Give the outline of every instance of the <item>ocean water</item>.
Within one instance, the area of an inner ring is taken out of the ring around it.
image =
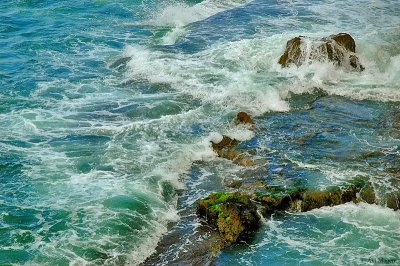
[[[182,211],[192,209],[196,200],[216,190],[229,190],[223,184],[227,180],[253,176],[274,184],[285,184],[300,179],[310,187],[317,188],[346,183],[358,175],[368,178],[378,193],[380,205],[354,204],[323,208],[300,214],[279,214],[266,221],[252,243],[232,246],[218,256],[216,265],[374,265],[380,258],[400,263],[400,213],[388,208],[400,186],[400,3],[396,0],[369,1],[323,0],[319,1],[217,0],[157,1],[119,0],[67,1],[45,0],[2,0],[0,8],[0,265],[136,265],[144,262],[156,249],[158,242],[176,225],[183,221]],[[329,63],[319,63],[282,69],[277,62],[288,40],[299,35],[319,38],[340,32],[348,32],[356,39],[357,53],[366,70],[360,73],[337,68]],[[243,141],[240,148],[253,153],[257,165],[247,169],[215,156],[209,142],[225,134]],[[255,133],[230,122],[240,110],[253,115],[257,128]],[[168,264],[168,255],[160,254],[162,264]],[[176,254],[183,246],[175,245],[170,251]],[[188,232],[195,230],[197,224],[195,219]]]

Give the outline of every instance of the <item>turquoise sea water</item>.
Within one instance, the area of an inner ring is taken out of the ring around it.
[[[385,207],[388,194],[398,192],[400,161],[400,4],[395,0],[369,1],[269,1],[265,0],[145,1],[129,0],[107,1],[4,0],[0,5],[0,265],[138,265],[154,252],[158,242],[171,226],[182,221],[180,211],[193,205],[196,199],[223,187],[224,181],[255,173],[268,182],[281,184],[299,178],[312,187],[321,188],[334,184],[341,184],[361,175],[368,178],[379,192],[382,205],[350,204],[299,214],[278,215],[265,223],[253,243],[230,247],[217,258],[217,265],[284,265],[304,264],[321,265],[373,264],[376,258],[394,259],[400,264],[400,213]],[[344,71],[328,64],[313,64],[297,68],[282,69],[277,63],[288,39],[300,35],[318,38],[340,32],[348,32],[356,39],[358,55],[366,70],[361,73]],[[209,143],[221,134],[226,134],[244,141],[241,148],[254,151],[259,163],[255,168],[246,169],[214,156]],[[246,111],[253,115],[258,128],[255,133],[230,123],[238,111]],[[322,89],[324,97],[312,91],[317,87]]]

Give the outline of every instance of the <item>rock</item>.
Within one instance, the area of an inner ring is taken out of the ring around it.
[[[300,208],[302,212],[309,211],[313,209],[320,208],[326,206],[334,206],[342,204],[349,202],[364,202],[372,204],[375,203],[375,192],[373,186],[367,181],[361,177],[356,177],[348,186],[340,189],[339,187],[328,188],[327,190],[321,191],[306,191],[301,197],[300,203]]]
[[[214,150],[220,150],[226,148],[231,148],[237,145],[239,142],[240,141],[236,140],[224,135],[222,140],[220,142],[216,143],[212,143],[212,146]]]
[[[283,67],[287,67],[294,64],[294,65],[299,66],[305,63],[312,62],[324,62],[329,61],[338,66],[345,66],[347,65],[358,71],[363,71],[364,67],[360,63],[358,58],[355,54],[355,47],[356,47],[354,39],[348,33],[338,33],[340,34],[333,35],[323,38],[320,40],[312,40],[303,36],[296,37],[288,41],[286,47],[284,54],[280,57],[279,62]]]
[[[396,167],[388,167],[390,168],[385,168],[385,172],[392,174],[392,175],[396,175],[400,177],[400,168]]]
[[[278,186],[272,186],[264,185],[264,190],[256,189],[253,194],[246,195],[246,189],[240,192],[228,193],[222,192],[214,193],[204,199],[200,199],[197,203],[197,214],[206,220],[208,224],[217,229],[223,242],[219,247],[222,248],[248,236],[257,229],[260,218],[257,212],[257,208],[264,217],[268,217],[277,212],[285,211],[304,212],[327,206],[334,206],[350,202],[366,202],[371,204],[376,203],[376,198],[373,186],[366,180],[362,177],[357,176],[350,184],[343,188],[333,187],[320,191],[307,190],[300,184],[295,183],[293,188],[289,189]],[[387,197],[385,202],[386,206],[395,210],[400,209],[400,193],[394,192]],[[261,183],[257,182],[253,185],[258,188],[262,187]]]
[[[393,118],[392,127],[395,129],[400,129],[400,113],[396,113],[398,114],[395,114]]]
[[[218,157],[224,158],[230,160],[239,165],[244,166],[252,166],[256,163],[248,156],[250,155],[243,153],[236,150],[236,146],[241,142],[237,140],[224,135],[220,142],[216,143],[212,141],[212,147],[215,153],[217,153]],[[254,124],[252,118],[247,113],[243,112],[239,112],[234,122],[237,126],[239,124],[250,125],[249,129],[254,129]]]
[[[341,196],[341,192],[339,191],[330,192],[328,191],[309,191],[305,193],[304,192],[301,203],[301,211],[304,212],[319,208],[326,206],[333,206],[342,204]]]
[[[375,191],[371,184],[368,184],[367,186],[362,189],[361,190],[359,194],[360,199],[365,202],[371,204],[377,203],[376,202],[376,198]]]
[[[243,180],[231,179],[229,179],[224,181],[224,184],[226,187],[233,188],[237,189],[241,187],[243,183]]]
[[[386,206],[387,207],[394,210],[399,210],[400,208],[400,192],[398,191],[394,191],[396,192],[391,192],[386,195],[385,198],[384,203]]]
[[[283,55],[280,58],[278,63],[285,67],[290,66],[288,65],[294,64],[298,66],[301,65],[301,55],[302,55],[300,47],[302,38],[304,38],[304,36],[300,36],[292,39],[287,42],[285,51]]]
[[[261,206],[260,210],[262,214],[264,217],[268,217],[272,215],[274,213],[278,211],[283,211],[289,209],[291,205],[292,200],[289,196],[275,197],[269,196],[265,196],[261,198],[259,198]]]
[[[252,160],[245,154],[237,151],[235,148],[240,142],[227,136],[223,136],[223,138],[220,142],[216,143],[212,143],[212,147],[215,152],[217,153],[218,157],[224,158],[230,160],[239,165],[244,166],[252,166],[254,165],[254,161]]]
[[[328,36],[330,37],[324,38],[323,39],[323,40],[328,42],[331,40],[333,40],[338,44],[346,48],[346,50],[347,50],[354,53],[356,52],[355,50],[356,46],[355,41],[349,34],[345,33],[339,33],[339,34]]]
[[[239,239],[245,239],[249,233],[258,229],[259,222],[260,218],[257,212],[257,209],[254,203],[253,204],[248,196],[237,193],[232,193],[218,192],[212,194],[206,198],[202,199],[197,202],[197,212],[200,217],[205,219],[209,225],[217,229],[220,234],[222,240],[228,245],[235,242]]]
[[[254,124],[252,119],[250,115],[245,112],[239,112],[237,115],[237,116],[235,120],[235,124],[248,124],[252,125]]]
[[[247,167],[254,166],[255,164],[255,163],[252,159],[245,157],[238,160],[235,160],[234,162],[239,165],[242,166],[249,166]]]

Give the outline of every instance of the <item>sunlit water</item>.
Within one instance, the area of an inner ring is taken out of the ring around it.
[[[321,188],[334,184],[342,184],[360,175],[368,178],[382,197],[381,205],[350,204],[294,215],[277,215],[267,222],[250,245],[235,246],[223,252],[217,260],[218,265],[347,264],[373,263],[372,259],[387,258],[399,261],[400,221],[399,213],[386,208],[385,194],[398,191],[400,143],[399,123],[400,79],[400,6],[398,1],[268,1],[264,0],[192,1],[64,1],[4,0],[0,5],[0,264],[69,265],[137,265],[153,253],[158,242],[168,231],[168,224],[179,222],[178,208],[192,205],[197,198],[223,187],[223,180],[251,175],[253,170],[266,182],[284,184],[300,178],[311,187]],[[356,39],[358,55],[366,70],[361,73],[338,69],[329,64],[313,64],[297,68],[281,69],[277,62],[289,38],[300,35],[318,38],[340,32],[348,32]],[[215,156],[208,142],[224,133],[244,141],[240,148],[252,152],[258,159],[256,168],[245,169]],[[246,111],[255,117],[256,133],[230,123],[238,111]],[[185,200],[178,207],[176,189],[184,192]],[[329,96],[322,97],[313,91],[317,87]],[[114,64],[118,59],[131,57],[120,64]]]

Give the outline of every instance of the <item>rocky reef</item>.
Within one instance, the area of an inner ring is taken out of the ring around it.
[[[357,203],[362,202],[373,204],[382,204],[381,199],[378,199],[374,186],[364,176],[356,176],[353,180],[340,186],[328,187],[322,190],[308,188],[302,182],[298,180],[289,186],[273,186],[261,180],[250,182],[237,181],[229,183],[228,187],[234,188],[235,192],[215,192],[206,197],[197,201],[197,207],[196,211],[199,218],[217,232],[220,240],[214,242],[212,249],[214,253],[238,241],[247,241],[259,227],[261,218],[267,219],[275,213],[284,211],[291,212],[305,212],[327,206],[334,206],[351,202]],[[240,141],[224,136],[219,143],[212,143],[212,147],[218,156],[232,161],[243,166],[254,166],[254,161],[250,156],[237,150]],[[399,193],[391,193],[384,202],[386,206],[395,210],[399,209]],[[234,121],[236,125],[242,123],[250,125],[254,128],[254,122],[248,113],[240,112]]]
[[[180,212],[181,220],[158,245],[157,252],[142,265],[166,264],[171,265],[213,265],[218,258],[219,251],[233,245],[240,245],[231,249],[242,248],[253,241],[265,222],[273,215],[282,216],[289,216],[293,213],[306,212],[323,207],[334,206],[351,202],[381,205],[396,210],[400,209],[400,195],[396,187],[398,186],[400,169],[397,155],[384,149],[367,147],[344,149],[342,153],[321,153],[327,150],[343,148],[335,133],[335,129],[326,124],[316,128],[310,127],[308,122],[311,116],[320,121],[318,114],[322,112],[332,112],[331,108],[321,109],[327,106],[334,106],[339,114],[335,119],[345,119],[344,124],[352,119],[343,115],[349,107],[348,113],[353,112],[355,105],[343,105],[349,102],[343,98],[328,96],[323,90],[316,88],[311,92],[302,95],[292,94],[289,102],[292,108],[298,110],[298,116],[310,113],[301,120],[302,125],[297,121],[286,120],[286,113],[268,114],[267,118],[272,121],[286,121],[285,125],[274,123],[263,124],[264,117],[255,119],[245,112],[238,113],[231,121],[231,126],[243,127],[254,131],[256,138],[266,138],[270,136],[271,142],[261,144],[263,149],[257,150],[258,144],[253,140],[241,141],[229,136],[222,136],[209,144],[219,158],[218,163],[235,164],[235,175],[224,174],[221,179],[210,176],[205,180],[208,184],[199,183],[188,193],[179,198],[182,203],[184,197],[189,197]],[[318,182],[321,175],[313,176],[314,170],[312,163],[306,160],[300,171],[292,169],[302,162],[293,156],[288,159],[290,152],[285,145],[280,147],[282,139],[293,147],[305,152],[319,152],[337,162],[353,163],[368,167],[371,172],[359,172],[345,178],[336,180],[337,186],[329,186],[330,182]],[[399,120],[398,109],[395,105],[386,116],[376,116],[383,119],[378,123],[370,125],[370,116],[365,116],[365,127],[376,127],[381,133],[396,137],[397,125]],[[381,185],[377,176],[389,180],[394,185],[390,189]],[[294,131],[287,135],[281,134],[287,130]],[[357,116],[359,123],[363,117]],[[193,178],[197,178],[195,170]]]
[[[256,193],[250,194],[245,190],[238,192],[216,192],[203,199],[198,200],[197,205],[197,213],[200,218],[218,231],[222,242],[215,249],[225,247],[240,240],[248,238],[259,227],[260,214],[266,218],[277,212],[287,211],[292,212],[304,212],[319,208],[326,206],[333,206],[343,204],[349,202],[357,202],[375,203],[375,193],[372,185],[361,178],[356,178],[351,184],[341,187],[332,187],[321,191],[306,189],[302,185],[298,184],[291,188],[286,188],[278,186],[270,186],[266,184],[263,186],[262,190],[258,189]]]
[[[292,39],[287,42],[285,51],[278,61],[284,68],[292,65],[301,66],[299,65],[315,62],[331,62],[338,66],[349,67],[352,69],[363,72],[364,68],[361,64],[359,59],[356,55],[356,45],[352,36],[346,33],[340,33],[338,34],[329,36],[318,40],[314,40],[304,36],[299,36]]]
[[[218,157],[228,160],[244,169],[238,176],[224,178],[220,187],[216,189],[212,186],[194,203],[190,200],[190,206],[181,212],[182,220],[176,228],[160,242],[156,253],[142,265],[153,265],[161,262],[176,265],[213,265],[219,252],[223,249],[238,243],[250,243],[263,222],[275,214],[284,212],[289,213],[307,212],[318,208],[335,206],[351,202],[382,205],[395,210],[400,210],[400,195],[399,191],[382,192],[382,187],[367,176],[356,176],[351,180],[338,186],[326,187],[322,189],[314,188],[302,182],[303,178],[289,173],[285,173],[285,168],[279,166],[294,163],[287,161],[275,163],[278,167],[267,169],[274,157],[260,156],[258,151],[253,152],[254,146],[224,134],[220,139],[211,141],[210,146]],[[282,67],[297,66],[314,62],[331,62],[338,67],[342,67],[348,70],[363,71],[364,69],[355,53],[356,49],[355,41],[349,34],[341,33],[316,40],[301,36],[294,38],[287,43],[285,51],[279,61]],[[290,139],[285,140],[302,149],[311,146],[311,142],[317,143],[316,150],[340,144],[335,138],[326,138],[335,128],[322,128],[306,130]],[[301,94],[290,93],[288,101],[293,110],[312,112],[316,102],[328,97],[323,89],[313,87],[312,91]],[[368,163],[368,167],[377,167],[382,157],[388,157],[386,153],[380,150],[367,150],[354,154],[340,154],[344,160],[359,160]],[[256,126],[252,117],[247,112],[239,112],[230,124],[252,130],[259,136],[265,129],[260,125]],[[391,134],[398,134],[400,116],[397,109],[382,125],[388,128]],[[394,178],[393,182],[400,180],[398,163],[394,162],[384,166],[380,171],[389,173]],[[288,182],[285,186],[267,182],[275,178]],[[185,239],[180,241],[181,247],[173,247],[177,239]],[[294,129],[302,127],[297,123],[290,128]],[[325,156],[338,156],[328,152]],[[159,254],[165,254],[160,260]],[[366,126],[371,127],[369,121]],[[278,139],[282,136],[274,135]],[[281,149],[283,155],[286,150]],[[320,104],[318,108],[325,107]],[[211,193],[214,189],[219,191]],[[186,234],[190,230],[191,234]]]
[[[230,160],[239,165],[246,166],[250,166],[254,165],[254,161],[246,154],[238,151],[236,147],[240,142],[227,136],[223,136],[223,138],[220,142],[216,143],[212,143],[212,147],[218,156],[226,159]]]

